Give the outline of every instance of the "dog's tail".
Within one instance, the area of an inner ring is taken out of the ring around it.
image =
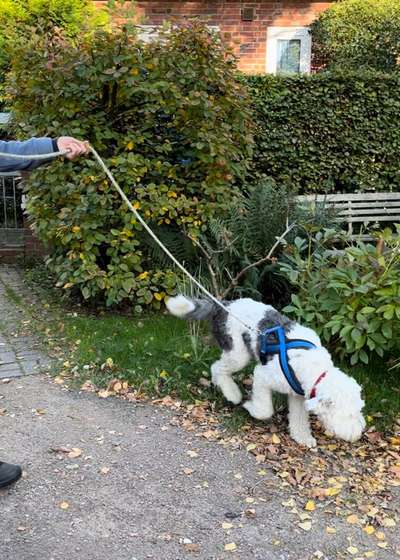
[[[176,296],[169,298],[166,304],[168,311],[173,315],[190,320],[200,320],[211,319],[215,311],[215,305],[212,301],[204,299],[192,299],[180,294]]]

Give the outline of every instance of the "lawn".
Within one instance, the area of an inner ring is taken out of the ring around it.
[[[62,331],[62,352],[64,360],[56,372],[62,370],[73,371],[75,380],[80,384],[89,379],[98,387],[106,387],[112,377],[127,381],[130,385],[151,397],[170,395],[186,401],[209,400],[215,403],[217,409],[227,405],[219,392],[210,385],[210,366],[220,353],[213,343],[206,324],[195,323],[191,324],[163,313],[140,316],[127,316],[106,312],[94,315],[79,308],[61,309],[49,292],[43,291],[39,295],[43,298],[47,293],[46,302],[50,301],[50,316],[54,317],[50,328],[48,317],[42,326],[49,335],[49,329],[57,339],[57,331]],[[341,364],[344,371],[351,374],[361,383],[366,403],[365,411],[369,425],[374,424],[380,429],[390,429],[394,421],[400,415],[400,391],[398,382],[399,370],[390,370],[383,360],[376,360],[368,366],[351,367],[347,364]],[[238,406],[230,419],[233,425],[241,425],[248,416]],[[251,368],[236,376],[241,380],[248,378]],[[18,300],[8,289],[8,296],[18,305]],[[35,321],[40,325],[41,317],[36,317]],[[113,367],[104,367],[108,363]],[[248,384],[243,390],[249,390]]]

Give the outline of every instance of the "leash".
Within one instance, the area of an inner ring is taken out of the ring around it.
[[[304,348],[306,349],[315,348],[314,344],[307,341],[299,340],[295,340],[287,341],[282,327],[277,327],[270,329],[262,330],[247,324],[241,319],[233,314],[227,307],[204,287],[175,257],[156,235],[143,219],[131,203],[113,176],[111,172],[95,149],[89,144],[89,148],[96,160],[125,203],[145,230],[179,269],[211,300],[219,307],[249,330],[261,337],[261,348],[260,353],[261,363],[265,365],[267,354],[271,354],[278,353],[281,368],[288,383],[293,390],[299,395],[304,396],[304,392],[300,384],[288,362],[287,357],[287,349],[296,348]],[[5,157],[10,159],[25,160],[47,160],[67,155],[68,151],[59,151],[48,154],[32,155],[22,155],[8,154],[0,152],[0,157]],[[269,343],[268,338],[271,333],[278,335],[278,344],[273,344]],[[326,376],[325,371],[315,383],[312,389],[311,394],[315,397],[316,385]]]
[[[258,334],[262,334],[260,330],[247,324],[238,317],[237,317],[219,300],[208,291],[174,256],[155,234],[133,206],[113,176],[111,172],[95,149],[89,144],[89,148],[98,163],[110,181],[139,222],[145,230],[175,264],[190,280],[194,284],[210,299],[218,306],[248,329]],[[58,151],[53,153],[37,155],[17,155],[0,152],[0,157],[23,160],[39,160],[52,159],[57,157],[66,155],[69,151]]]

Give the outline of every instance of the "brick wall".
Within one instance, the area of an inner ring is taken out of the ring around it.
[[[301,0],[271,0],[248,2],[236,0],[206,0],[193,2],[164,0],[157,1],[151,0],[140,0],[136,2],[139,17],[144,17],[143,23],[147,24],[160,25],[165,19],[182,20],[189,17],[200,17],[210,24],[219,26],[223,37],[233,45],[239,58],[239,67],[244,71],[250,73],[265,73],[267,27],[271,26],[286,27],[307,26],[324,10],[330,6],[333,2],[321,2]],[[253,9],[254,21],[242,21],[242,11],[247,8]],[[106,3],[101,1],[95,1],[98,6]]]

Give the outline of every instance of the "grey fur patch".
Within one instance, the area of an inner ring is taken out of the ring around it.
[[[243,334],[242,332],[242,338],[245,345],[252,359],[256,359],[256,358],[252,345],[251,337],[249,333],[248,332],[244,332]]]
[[[260,331],[278,326],[282,326],[286,334],[293,328],[296,323],[284,315],[275,310],[268,310],[265,315],[263,319],[259,322],[257,326]],[[257,348],[257,357],[260,353],[260,337],[258,337]]]
[[[233,341],[231,336],[227,334],[226,330],[226,326],[228,315],[228,313],[223,309],[214,304],[214,313],[212,319],[212,332],[218,344],[222,350],[227,351],[232,350],[233,346]],[[224,301],[225,307],[227,304]]]
[[[193,320],[201,320],[212,319],[215,311],[215,305],[212,301],[204,299],[191,299],[192,303],[195,305],[195,309],[186,315],[184,319]]]

